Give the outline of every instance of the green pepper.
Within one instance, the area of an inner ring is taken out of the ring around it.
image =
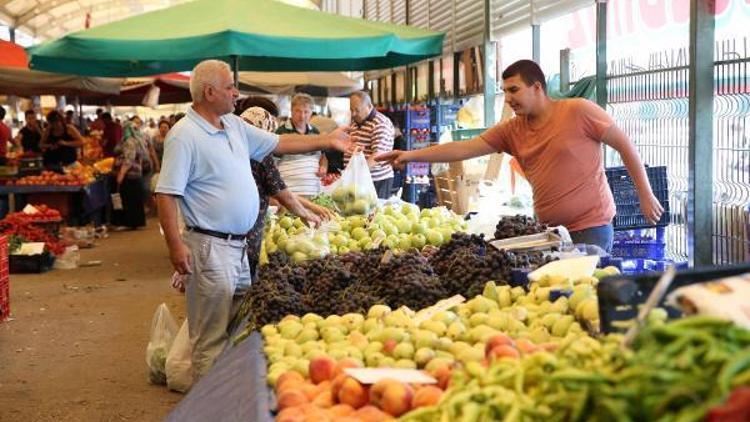
[[[721,396],[724,397],[728,394],[731,388],[732,380],[735,376],[750,367],[750,349],[747,349],[734,357],[726,363],[719,374],[717,383]]]

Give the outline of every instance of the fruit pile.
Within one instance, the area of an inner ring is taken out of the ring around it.
[[[7,236],[12,239],[14,244],[29,242],[44,242],[46,250],[55,255],[59,255],[64,253],[67,244],[59,239],[56,235],[50,233],[44,229],[35,225],[36,221],[17,215],[23,213],[15,213],[0,221],[0,234]]]
[[[325,315],[364,312],[373,304],[381,303],[397,308],[404,305],[414,309],[421,309],[443,298],[458,294],[470,297],[481,292],[487,281],[495,280],[499,283],[508,283],[513,268],[534,269],[551,260],[540,253],[519,254],[498,250],[486,244],[482,237],[455,232],[450,241],[430,258],[426,258],[415,249],[396,254],[381,248],[336,256],[330,255],[300,263],[278,252],[269,256],[269,263],[260,268],[259,276],[250,287],[238,314],[238,319],[250,315],[250,327],[256,327],[277,322],[287,315],[302,315],[310,312]]]
[[[35,186],[83,186],[90,183],[92,179],[82,174],[61,174],[49,171],[44,171],[39,175],[32,175],[23,177],[8,183],[19,186],[26,186],[30,185]]]
[[[538,222],[535,218],[521,215],[517,215],[512,217],[503,217],[496,226],[495,239],[503,239],[546,232],[548,225]]]
[[[420,250],[426,245],[439,246],[448,241],[453,233],[466,230],[467,224],[460,217],[443,207],[420,210],[415,206],[410,204],[384,206],[370,218],[362,215],[354,215],[339,219],[316,231],[306,227],[301,219],[285,215],[267,225],[264,235],[264,249],[268,256],[278,251],[284,252],[296,262],[300,262],[328,254],[343,254],[368,250],[381,246],[394,250],[403,251],[415,248]]]
[[[62,219],[61,215],[59,211],[44,204],[37,204],[32,206],[39,212],[31,214],[23,212],[15,212],[7,214],[2,223],[14,224],[15,225],[54,222],[60,222]]]

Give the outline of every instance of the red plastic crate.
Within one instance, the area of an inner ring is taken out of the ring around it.
[[[7,320],[10,315],[10,308],[9,301],[10,303],[9,280],[9,262],[7,258],[8,250],[7,236],[0,236],[0,255],[4,259],[0,259],[0,322]]]

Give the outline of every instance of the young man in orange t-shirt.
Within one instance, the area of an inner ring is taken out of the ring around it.
[[[399,166],[411,161],[428,162],[448,162],[464,160],[496,152],[509,153],[516,158],[533,188],[535,212],[542,222],[552,225],[563,225],[569,229],[574,242],[598,245],[607,251],[611,249],[613,235],[612,220],[615,214],[615,204],[604,173],[601,143],[607,144],[618,152],[635,183],[640,201],[641,211],[648,221],[656,224],[664,210],[653,193],[642,162],[636,149],[607,113],[595,104],[585,99],[552,100],[547,96],[545,77],[538,65],[531,60],[521,60],[508,67],[502,74],[506,103],[515,111],[515,117],[507,122],[496,125],[468,142],[450,143],[415,151],[391,151],[375,158]]]

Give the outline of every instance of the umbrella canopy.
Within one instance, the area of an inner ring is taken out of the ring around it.
[[[0,94],[9,95],[15,95],[27,97],[37,95],[86,95],[90,96],[105,95],[117,95],[120,91],[120,86],[124,80],[117,78],[98,78],[64,75],[30,70],[27,66],[28,61],[25,50],[20,46],[16,44],[0,40]]]
[[[362,88],[361,83],[340,72],[258,72],[244,71],[239,73],[239,83],[243,85],[259,87],[268,92],[279,95],[290,95],[296,92],[304,92],[316,96],[342,96]]]
[[[139,76],[189,70],[202,60],[216,58],[231,62],[236,58],[240,70],[269,71],[322,71],[367,70],[401,66],[441,54],[444,34],[422,29],[340,16],[288,5],[274,0],[198,0],[169,8],[144,14],[64,36],[59,39],[30,48],[31,58],[30,65],[33,69],[90,76]]]

